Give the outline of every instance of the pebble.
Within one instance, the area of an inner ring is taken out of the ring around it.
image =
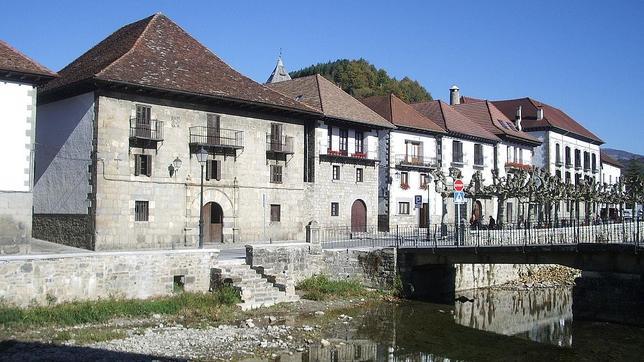
[[[316,310],[315,315],[320,316],[322,316],[326,314],[322,311],[317,311]]]

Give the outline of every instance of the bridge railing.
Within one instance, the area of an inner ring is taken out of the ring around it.
[[[361,228],[337,226],[326,227],[320,228],[320,239],[324,248],[397,247],[457,247],[474,246],[479,247],[545,245],[589,243],[625,243],[632,244],[637,248],[644,248],[644,223],[631,222],[587,224],[587,223],[572,220],[565,223],[566,226],[518,224],[506,224],[503,229],[466,225],[444,224],[438,224],[423,228],[413,225],[399,225],[391,227],[388,231],[379,231],[378,227],[374,225],[365,226]]]

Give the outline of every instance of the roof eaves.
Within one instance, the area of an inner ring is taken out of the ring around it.
[[[322,94],[320,86],[319,77],[322,75],[316,74],[315,73],[315,78],[317,90],[318,97],[320,102],[320,109],[323,115],[325,112],[322,98]]]

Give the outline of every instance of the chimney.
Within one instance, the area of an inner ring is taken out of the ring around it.
[[[544,117],[544,111],[542,107],[538,107],[537,112],[537,120],[542,120]]]
[[[460,104],[460,95],[459,88],[455,85],[453,85],[450,89],[450,105],[455,105]]]
[[[521,124],[522,118],[522,106],[518,106],[516,112],[515,120],[515,124],[516,128],[520,131],[522,130]]]

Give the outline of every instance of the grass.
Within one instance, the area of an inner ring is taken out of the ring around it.
[[[124,300],[114,299],[93,301],[65,303],[51,306],[34,307],[26,309],[8,306],[0,306],[0,323],[4,326],[54,325],[68,326],[89,323],[101,323],[117,317],[148,317],[154,314],[167,315],[181,315],[187,318],[219,317],[222,311],[222,306],[233,305],[241,300],[237,292],[233,287],[223,287],[212,293],[181,293],[173,296],[143,300]]]
[[[353,280],[332,280],[324,275],[316,275],[302,281],[297,285],[297,289],[304,291],[303,298],[307,299],[321,301],[333,297],[346,297],[363,296],[369,292],[357,281]]]

